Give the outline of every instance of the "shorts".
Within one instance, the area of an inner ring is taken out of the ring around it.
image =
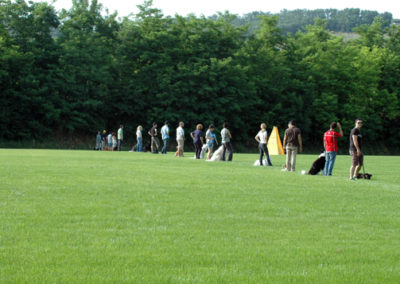
[[[179,148],[177,149],[183,151],[184,144],[184,140],[182,139],[178,139],[176,140],[178,145],[177,147]]]
[[[212,149],[213,147],[213,142],[211,141],[207,141],[207,147],[208,149]]]
[[[112,143],[108,143],[108,147],[111,148],[112,147]]]
[[[350,154],[352,158],[352,165],[353,167],[357,166],[361,166],[363,165],[363,161],[364,155],[362,154],[359,156],[358,156],[356,151],[350,151]]]

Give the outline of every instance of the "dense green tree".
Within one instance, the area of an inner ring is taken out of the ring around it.
[[[2,54],[2,65],[1,72],[8,75],[3,77],[2,92],[3,109],[2,114],[3,118],[2,123],[3,130],[1,135],[10,139],[17,139],[36,138],[50,134],[51,130],[56,124],[59,117],[57,110],[60,100],[57,94],[56,73],[58,66],[58,49],[51,35],[52,30],[58,27],[59,21],[54,8],[45,3],[34,3],[28,4],[22,0],[16,2],[4,1],[0,7],[0,22]]]
[[[90,3],[86,0],[74,0],[72,8],[68,11],[63,10],[60,16],[61,20],[60,37],[56,40],[62,49],[62,54],[59,59],[62,72],[63,88],[62,92],[64,104],[62,110],[62,122],[59,126],[64,130],[74,131],[75,129],[83,131],[106,125],[108,119],[116,114],[109,113],[110,109],[104,106],[117,91],[118,72],[116,72],[113,52],[117,43],[116,36],[119,26],[115,20],[116,14],[103,17],[101,13],[103,7],[95,0]]]
[[[134,136],[134,130],[139,123],[148,129],[152,122],[170,121],[172,128],[181,120],[185,121],[189,132],[197,123],[222,125],[225,120],[230,123],[236,146],[251,146],[261,121],[271,127],[276,124],[283,133],[288,120],[294,119],[302,129],[305,145],[322,148],[322,134],[333,120],[341,121],[346,132],[352,129],[355,117],[364,118],[366,140],[392,148],[400,145],[400,27],[390,25],[392,14],[354,9],[337,10],[331,9],[281,11],[280,17],[258,12],[239,17],[224,12],[210,18],[190,16],[165,17],[149,0],[139,6],[139,13],[117,21],[117,14],[105,14],[97,0],[74,0],[72,8],[57,15],[53,7],[45,3],[3,0],[0,5],[0,138],[14,140],[84,137],[101,128],[112,130],[117,128],[119,123],[125,124],[127,137]],[[332,30],[348,31],[356,27],[358,39],[346,40],[333,34]]]

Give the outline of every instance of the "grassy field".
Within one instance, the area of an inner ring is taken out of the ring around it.
[[[309,168],[316,155],[298,155],[297,173],[280,172],[285,157],[272,156],[273,168],[252,167],[252,163],[258,158],[256,154],[235,154],[233,163],[209,163],[188,158],[174,158],[172,153],[165,155],[153,155],[148,153],[32,150],[11,150],[1,149],[0,154],[0,283],[261,283],[400,283],[400,157],[366,156],[366,170],[374,175],[371,181],[348,181],[349,156],[338,156],[333,177],[300,175],[300,170]]]

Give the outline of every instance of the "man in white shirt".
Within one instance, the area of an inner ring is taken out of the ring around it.
[[[161,129],[161,133],[163,142],[162,154],[166,154],[167,153],[167,149],[169,142],[169,130],[168,121],[165,121],[164,125]]]
[[[175,156],[178,157],[183,157],[184,139],[185,141],[184,128],[183,130],[184,124],[185,123],[181,121],[179,124],[179,126],[176,130],[177,152],[176,150]]]
[[[108,150],[111,151],[112,149],[112,133],[109,133],[109,135],[107,137]]]
[[[123,140],[124,140],[123,129],[124,128],[123,125],[120,125],[120,129],[119,127],[117,134],[118,144],[118,151],[121,151]]]

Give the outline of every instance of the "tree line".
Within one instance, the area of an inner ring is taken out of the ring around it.
[[[383,27],[388,28],[392,23],[397,22],[389,12],[379,13],[377,11],[365,10],[361,10],[357,8],[348,8],[343,10],[333,9],[321,9],[309,10],[305,9],[287,10],[285,9],[278,13],[274,14],[267,12],[255,12],[249,13],[236,17],[232,23],[237,27],[248,26],[249,34],[252,34],[259,29],[259,26],[261,21],[260,16],[269,16],[274,15],[279,17],[278,26],[285,34],[289,33],[294,34],[300,30],[304,31],[304,27],[314,24],[314,20],[317,18],[326,20],[326,27],[329,31],[338,33],[342,32],[349,33],[353,32],[353,29],[362,25],[369,25],[373,23],[374,19],[378,16],[383,19]],[[214,15],[210,18],[216,19],[219,15]]]
[[[261,16],[259,29],[250,37],[248,26],[238,27],[232,24],[237,17],[226,12],[215,19],[191,16],[167,17],[149,1],[144,1],[136,15],[119,19],[117,14],[104,14],[102,6],[95,0],[74,0],[72,8],[58,13],[48,3],[2,0],[0,9],[0,140],[48,139],[76,136],[82,137],[93,136],[99,129],[112,129],[124,123],[126,136],[134,136],[137,124],[149,128],[153,121],[161,123],[167,119],[172,125],[182,120],[189,127],[199,123],[221,125],[225,121],[229,122],[237,146],[247,147],[251,145],[261,122],[266,122],[269,127],[276,125],[284,132],[288,121],[294,119],[302,130],[305,145],[321,146],[323,133],[332,121],[339,120],[346,131],[351,129],[355,118],[362,117],[365,123],[364,135],[366,141],[386,147],[389,152],[400,144],[399,102],[400,78],[400,27],[393,25],[387,26],[385,20],[377,15],[370,25],[361,25],[354,30],[359,36],[356,40],[347,41],[330,33],[326,19],[319,19],[294,34],[285,34],[279,26],[279,16]]]

